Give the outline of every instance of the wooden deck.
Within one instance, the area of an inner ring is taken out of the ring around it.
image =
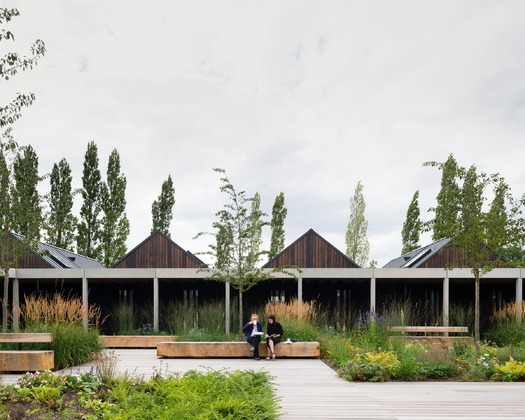
[[[272,361],[245,359],[160,359],[156,357],[155,350],[130,350],[126,349],[113,351],[119,360],[117,369],[147,376],[152,374],[153,369],[159,369],[163,372],[184,372],[191,369],[204,370],[208,367],[216,370],[225,369],[235,370],[264,369],[274,376],[277,393],[281,400],[283,419],[350,419],[407,420],[426,419],[431,420],[446,419],[450,420],[481,419],[525,419],[525,383],[410,382],[368,383],[351,383],[338,378],[333,370],[319,359],[279,359]],[[80,367],[66,370],[69,374],[89,370],[91,365],[87,364]],[[17,380],[15,375],[3,375],[3,384]]]

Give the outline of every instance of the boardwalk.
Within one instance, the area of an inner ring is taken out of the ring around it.
[[[191,369],[204,370],[210,368],[215,370],[228,369],[232,370],[265,369],[275,378],[277,393],[281,399],[283,419],[382,419],[414,420],[427,419],[431,420],[446,419],[451,420],[462,419],[525,419],[525,383],[475,383],[441,382],[393,382],[376,384],[370,383],[350,383],[338,378],[333,370],[319,360],[306,359],[278,360],[269,362],[244,359],[158,359],[154,350],[116,350],[115,354],[118,358],[118,370],[148,376],[156,369],[165,372],[184,372]],[[73,373],[90,369],[90,364],[71,369]],[[16,375],[4,375],[4,383],[16,380]]]

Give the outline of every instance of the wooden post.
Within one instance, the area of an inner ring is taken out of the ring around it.
[[[84,329],[87,333],[89,324],[88,313],[89,304],[88,299],[88,280],[86,276],[86,272],[84,268],[83,272],[82,285],[82,291],[83,313],[83,323]]]
[[[225,286],[225,332],[226,334],[230,334],[230,329],[231,331],[230,324],[230,283],[226,281]]]
[[[516,281],[516,323],[521,324],[523,320],[523,278],[518,278]]]
[[[155,332],[159,332],[159,282],[158,278],[155,273],[155,276],[153,280],[153,328]]]

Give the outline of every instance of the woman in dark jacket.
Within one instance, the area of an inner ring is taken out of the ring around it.
[[[277,322],[274,315],[269,315],[268,319],[266,339],[267,353],[266,360],[275,360],[275,347],[281,340],[283,334],[283,330],[281,324]]]

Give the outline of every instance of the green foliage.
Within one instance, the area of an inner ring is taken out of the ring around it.
[[[304,321],[300,319],[291,319],[283,321],[283,325],[284,333],[283,338],[286,339],[288,338],[294,341],[317,341],[319,334],[318,330],[315,326],[308,322]]]
[[[169,175],[166,181],[163,182],[161,189],[161,193],[156,201],[154,201],[152,205],[152,227],[151,232],[152,234],[159,231],[169,238],[171,238],[169,229],[173,216],[173,207],[175,203],[175,198],[174,196],[175,192],[171,175]]]
[[[491,325],[486,334],[486,339],[491,342],[493,342],[500,346],[518,345],[520,343],[525,341],[525,324],[520,324],[513,320],[505,320],[503,321],[495,322]]]
[[[77,252],[85,256],[100,260],[100,246],[101,230],[99,217],[101,209],[101,199],[100,195],[101,187],[101,176],[99,168],[98,149],[95,142],[89,142],[84,160],[81,193],[83,201],[80,212],[80,221],[77,227]]]
[[[461,171],[452,153],[444,163],[432,162],[425,162],[424,166],[436,167],[442,171],[441,184],[441,188],[437,197],[437,204],[435,208],[431,208],[430,211],[434,211],[435,215],[431,225],[433,229],[432,239],[436,241],[443,238],[450,238],[454,237],[459,228],[460,197],[461,191],[457,181]]]
[[[419,191],[416,191],[408,208],[405,221],[402,230],[402,249],[401,254],[405,254],[420,247],[419,242],[420,236],[422,229],[422,223],[420,219],[420,211],[418,202],[419,196]]]
[[[107,171],[107,181],[101,184],[101,209],[103,213],[102,223],[101,244],[101,248],[103,263],[106,267],[111,267],[127,252],[126,241],[130,231],[130,225],[126,213],[126,200],[125,195],[127,182],[125,177],[120,171],[120,156],[115,148],[109,156]]]
[[[12,190],[12,206],[14,225],[13,230],[31,240],[39,240],[43,220],[42,213],[41,200],[38,191],[38,183],[40,180],[38,173],[38,158],[34,149],[30,146],[22,147],[15,159],[13,165],[14,188]]]
[[[0,79],[7,81],[21,71],[32,69],[44,55],[46,51],[44,42],[37,39],[31,47],[31,56],[21,56],[15,52],[9,52],[0,58]],[[11,102],[4,106],[0,106],[0,129],[12,124],[21,117],[21,109],[31,105],[35,99],[35,95],[32,93],[25,94],[19,93]],[[15,17],[19,16],[19,11],[15,9],[0,8],[0,25],[8,23]],[[9,40],[14,41],[14,34],[8,30],[3,29],[0,33],[0,41]],[[0,132],[0,143],[6,134]]]
[[[359,381],[382,382],[386,381],[397,375],[400,363],[396,355],[390,351],[380,351],[376,353],[360,353],[352,360],[343,365],[340,371],[341,375],[346,379],[352,381]]]
[[[71,169],[66,159],[61,159],[59,163],[53,165],[52,171],[50,177],[49,212],[46,218],[45,226],[47,233],[47,242],[52,245],[72,251],[77,221],[76,217],[72,213],[73,203],[72,180]]]
[[[514,381],[521,380],[521,381],[525,380],[525,362],[516,361],[511,357],[509,361],[508,361],[503,365],[496,366],[497,376],[502,378],[505,381]]]
[[[346,255],[351,259],[359,266],[364,267],[368,263],[370,248],[367,236],[368,221],[366,220],[365,215],[366,204],[364,198],[363,191],[364,185],[359,181],[355,189],[353,197],[350,200],[350,217],[345,237],[346,243]]]
[[[134,324],[134,315],[133,306],[129,304],[123,303],[117,304],[119,305],[114,305],[111,311],[110,318],[112,321],[113,327],[117,334],[122,335],[135,335]]]
[[[271,228],[271,242],[268,257],[270,259],[274,257],[284,249],[285,239],[284,221],[287,215],[287,209],[285,206],[285,200],[284,193],[280,192],[275,199],[272,209],[272,216],[270,224]]]

